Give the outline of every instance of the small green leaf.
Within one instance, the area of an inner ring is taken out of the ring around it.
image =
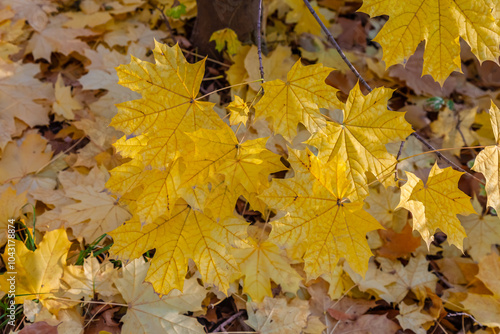
[[[178,5],[173,7],[167,10],[166,10],[165,14],[169,17],[176,19],[180,19],[181,15],[186,14],[186,7],[184,4],[180,4]]]
[[[468,161],[467,164],[467,165],[470,170],[473,166],[475,162],[475,159],[472,159]]]
[[[427,99],[425,103],[426,106],[434,111],[439,111],[445,103],[445,101],[443,98],[439,97],[432,97],[428,99]]]

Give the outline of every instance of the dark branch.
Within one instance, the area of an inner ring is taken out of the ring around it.
[[[258,16],[256,33],[257,35],[256,37],[258,50],[259,66],[260,75],[263,83],[264,81],[264,72],[262,60],[262,34],[261,30],[262,20],[262,0],[258,0],[259,2]]]
[[[343,60],[365,88],[371,93],[372,89],[352,64],[346,57],[342,50],[330,32],[327,28],[323,23],[315,11],[310,4],[308,0],[303,0],[305,4],[309,10],[321,27],[323,31],[327,36],[330,42],[335,48]]]

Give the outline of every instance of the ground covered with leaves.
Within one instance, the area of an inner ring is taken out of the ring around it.
[[[364,80],[357,77],[334,48],[302,0],[263,0],[262,11],[261,36],[221,27],[201,43],[196,0],[4,0],[0,4],[0,246],[3,254],[0,281],[0,327],[4,333],[201,333],[224,332],[303,333],[500,333],[500,223],[496,210],[500,209],[499,165],[500,103],[500,1],[407,1],[335,0],[311,1],[311,6]],[[236,2],[219,0],[214,7],[219,19],[238,12]]]

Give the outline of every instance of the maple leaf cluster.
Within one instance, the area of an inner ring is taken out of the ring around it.
[[[259,50],[229,27],[214,31],[211,37],[218,59],[200,57],[186,37],[196,17],[196,0],[84,0],[80,2],[43,0],[4,0],[0,5],[0,243],[4,248],[0,291],[2,316],[8,318],[10,304],[16,305],[12,323],[3,322],[0,328],[69,333],[201,333],[231,330],[270,333],[377,332],[493,332],[500,328],[500,260],[499,183],[500,81],[500,2],[408,0],[404,7],[396,1],[310,1],[310,5],[368,84],[356,77],[322,33],[320,26],[303,0],[263,0],[263,44]],[[11,293],[11,275],[15,275],[15,294]]]

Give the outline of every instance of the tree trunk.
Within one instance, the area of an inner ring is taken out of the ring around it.
[[[215,43],[209,41],[212,33],[220,29],[229,28],[235,31],[241,41],[247,41],[254,40],[254,36],[257,25],[259,0],[197,0],[198,13],[193,32],[191,37],[191,41],[198,49],[198,53],[213,57],[220,58],[220,54],[214,49]]]

